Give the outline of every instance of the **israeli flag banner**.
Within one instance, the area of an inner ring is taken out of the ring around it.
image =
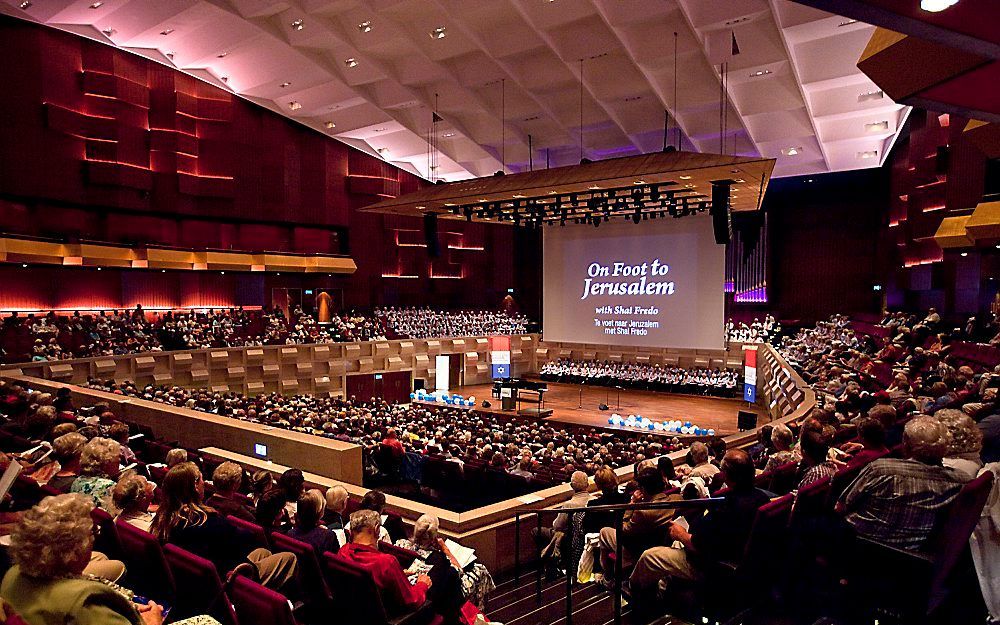
[[[510,364],[504,364],[493,362],[491,368],[492,373],[491,377],[494,379],[504,379],[510,377]]]
[[[756,385],[746,384],[744,386],[743,400],[749,403],[754,403],[756,399]]]

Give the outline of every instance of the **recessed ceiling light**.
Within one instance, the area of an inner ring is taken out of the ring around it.
[[[646,184],[644,180],[638,179],[633,182],[634,185],[639,186],[644,185]]]
[[[443,204],[447,207],[452,207],[457,205],[455,203],[447,202],[446,202]]]
[[[956,4],[960,0],[921,0],[920,7],[924,10],[930,12],[939,12],[947,9]]]
[[[961,252],[960,255],[962,257],[967,257],[968,255],[968,253],[966,252]]]
[[[692,176],[688,175],[682,175],[678,177],[682,180],[690,180]]]
[[[336,127],[336,124],[332,121],[326,121],[324,124],[327,129],[332,129]]]
[[[813,183],[815,181],[812,179],[807,179],[808,184],[809,183]]]
[[[889,121],[880,121],[882,122],[868,123],[864,124],[865,131],[869,133],[876,133],[888,131],[889,125]]]
[[[174,32],[174,28],[169,28],[160,32],[160,35],[165,36],[169,35]]]
[[[415,206],[415,209],[419,210],[423,210],[427,208],[426,207],[425,205],[419,205]]]
[[[223,52],[219,54],[218,53],[217,58],[224,58],[228,56],[229,52]]]
[[[527,197],[522,194],[514,194],[512,197],[515,199],[521,199]]]
[[[302,19],[299,19],[292,21],[290,25],[294,30],[302,30],[304,27],[304,20]]]
[[[744,183],[745,181],[745,180],[741,178],[739,179],[735,179],[735,181],[733,182],[740,183]]]
[[[292,101],[288,103],[291,110],[298,110],[302,108],[302,104],[300,102],[296,101]]]
[[[593,185],[588,188],[591,190],[599,190],[601,187],[598,185]]]
[[[870,150],[868,151],[861,151],[857,153],[857,157],[863,159],[869,159],[874,158],[878,156],[878,150]]]
[[[116,29],[115,29],[111,27],[107,27],[101,31],[104,35],[110,38],[112,36],[117,33]]]
[[[26,10],[31,7],[33,3],[29,1],[25,0],[19,4],[19,8],[23,10]]]
[[[345,60],[345,63],[348,68],[353,68],[357,66],[358,64],[357,60],[352,57]]]
[[[371,32],[372,28],[372,23],[369,19],[358,24],[358,28],[362,33],[366,33]]]
[[[446,27],[442,27],[434,28],[428,35],[433,39],[443,39],[446,35]]]
[[[860,102],[882,99],[884,96],[884,92],[881,90],[871,90],[873,91],[864,92],[858,95],[858,101]]]
[[[783,155],[789,156],[793,156],[797,155],[801,152],[803,148],[799,146],[795,146],[780,150]]]
[[[91,9],[96,9],[100,8],[103,4],[103,2],[101,1],[96,1],[98,2],[94,2],[88,6]]]
[[[749,75],[751,78],[756,77],[767,75],[772,73],[772,71],[767,69],[763,69],[765,70],[758,70],[760,71],[753,72]]]
[[[288,81],[285,81],[279,85],[280,88],[284,88],[289,87],[292,83]]]

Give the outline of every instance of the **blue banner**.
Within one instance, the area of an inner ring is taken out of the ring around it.
[[[756,385],[745,384],[744,387],[743,400],[749,403],[754,403],[756,399]]]
[[[493,363],[491,367],[492,371],[492,379],[509,378],[510,376],[510,364],[501,364]]]

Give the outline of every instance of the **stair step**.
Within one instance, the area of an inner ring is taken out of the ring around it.
[[[491,592],[487,604],[487,613],[491,613],[496,610],[529,596],[533,597],[536,591],[536,579],[534,574],[521,576],[520,583],[516,586],[510,585],[504,590]],[[543,593],[548,589],[557,585],[565,584],[565,576],[554,580],[543,580],[542,585]]]
[[[521,606],[521,610],[510,610],[506,619],[496,618],[509,625],[533,625],[553,622],[564,616],[566,611],[565,592],[565,586],[553,590],[563,592],[554,592],[548,597],[544,596],[541,607],[533,601]],[[587,605],[596,598],[607,594],[599,584],[589,584],[574,587],[573,594],[573,600],[574,612],[579,607]]]

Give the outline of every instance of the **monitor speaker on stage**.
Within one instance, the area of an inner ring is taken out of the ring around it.
[[[713,220],[713,226],[716,244],[728,244],[732,236],[732,220],[730,206],[730,182],[712,182],[712,202],[711,213]]]
[[[609,410],[609,406],[606,404],[603,403],[599,404],[599,410],[604,411],[605,411]]]
[[[413,383],[413,392],[420,390],[426,389],[426,383],[425,379],[419,378],[414,378]]]
[[[488,400],[484,400],[482,403],[482,407],[485,408],[490,408],[492,405],[490,401]]]
[[[758,417],[756,413],[748,411],[742,411],[738,411],[738,427],[739,431],[746,431],[754,429],[757,427],[757,421]]]

